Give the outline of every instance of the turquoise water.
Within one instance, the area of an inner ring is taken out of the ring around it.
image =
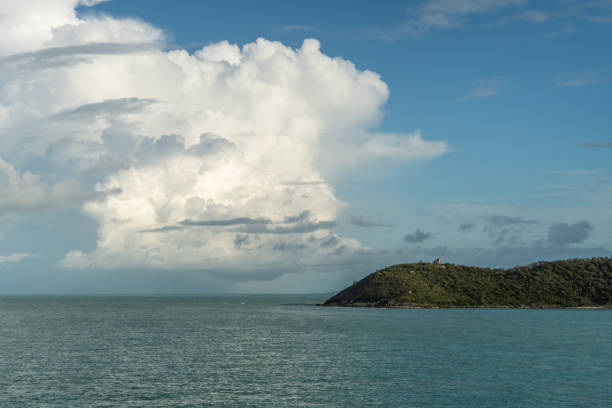
[[[311,306],[326,297],[312,296],[124,297],[4,297],[0,297],[0,407],[385,407],[612,407],[612,310],[427,309],[376,309],[326,308]]]

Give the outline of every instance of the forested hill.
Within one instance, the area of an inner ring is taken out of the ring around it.
[[[458,265],[449,263],[443,264],[421,263],[396,265],[375,272],[337,294],[325,302],[323,306],[419,307],[582,307],[595,306],[612,307],[612,258],[592,258],[541,262],[505,270]]]

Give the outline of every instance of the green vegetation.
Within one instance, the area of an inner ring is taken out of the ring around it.
[[[530,265],[504,270],[449,264],[436,264],[424,263],[395,265],[375,272],[337,294],[325,302],[324,306],[418,307],[612,307],[612,258],[593,258],[534,263]]]

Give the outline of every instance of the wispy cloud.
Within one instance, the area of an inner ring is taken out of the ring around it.
[[[575,170],[562,170],[554,171],[553,173],[558,175],[579,176],[585,176],[598,174],[602,173],[602,170],[588,169],[577,169]]]
[[[603,142],[599,143],[586,143],[582,145],[581,146],[581,147],[588,148],[612,148],[612,142]]]
[[[299,31],[312,32],[317,30],[314,27],[306,25],[291,24],[288,24],[284,25],[278,25],[274,28],[278,31],[291,32],[295,31]]]
[[[601,15],[597,16],[593,15],[586,15],[588,16],[583,16],[583,19],[597,23],[603,24],[607,24],[612,23],[612,15]]]
[[[573,1],[540,3],[542,5],[547,5],[549,8],[527,8],[503,17],[499,19],[497,25],[500,26],[515,22],[540,23],[545,23],[555,21],[562,22],[567,25],[572,25],[580,20],[593,22],[603,24],[612,23],[612,3],[607,0],[594,0],[590,1]],[[569,31],[562,28],[561,33],[566,33]],[[559,34],[559,31],[553,34]]]
[[[603,24],[612,23],[612,4],[608,0],[548,2],[539,3],[544,7],[535,8],[530,0],[427,0],[406,10],[406,18],[402,23],[390,29],[379,28],[371,31],[377,39],[394,41],[407,38],[416,39],[433,30],[459,29],[466,26],[476,24],[481,27],[501,27],[516,23],[543,24],[553,22],[558,22],[564,24],[564,29],[548,33],[544,36],[553,37],[561,33],[567,33],[573,31],[573,24],[581,20]]]
[[[500,18],[497,22],[491,25],[498,26],[505,26],[516,22],[539,23],[545,23],[556,17],[559,13],[551,10],[535,9],[529,9],[527,10],[523,10],[516,13],[504,16]]]
[[[7,263],[15,263],[19,262],[24,259],[37,256],[36,254],[26,253],[12,253],[14,254],[6,255],[0,255],[0,266],[2,266]]]
[[[499,80],[495,79],[482,79],[474,82],[472,90],[458,99],[459,102],[463,102],[472,99],[482,98],[486,98],[496,94],[498,90],[499,86]]]
[[[394,28],[390,29],[382,29],[374,30],[375,38],[386,40],[396,40],[406,38],[419,38],[429,31],[460,28],[469,22],[471,16],[482,14],[492,14],[497,12],[504,8],[525,5],[528,0],[465,0],[461,1],[447,0],[429,0],[418,6],[409,8],[406,12],[407,16],[406,20]]]
[[[551,13],[547,10],[525,10],[520,15],[520,19],[524,21],[536,23],[542,23],[548,21],[551,17]]]
[[[578,87],[592,85],[603,81],[604,80],[593,73],[589,72],[584,72],[582,73],[576,73],[568,75],[562,76],[558,76],[554,78],[555,86],[560,87]]]

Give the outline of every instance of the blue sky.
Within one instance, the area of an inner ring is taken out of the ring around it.
[[[334,290],[384,265],[442,258],[450,262],[500,267],[567,257],[610,256],[612,248],[612,56],[612,3],[608,1],[442,0],[373,3],[364,1],[290,3],[277,1],[214,3],[119,0],[77,6],[77,0],[54,0],[45,6],[0,4],[6,22],[0,47],[0,63],[7,67],[0,77],[0,256],[0,292],[313,292]]]

